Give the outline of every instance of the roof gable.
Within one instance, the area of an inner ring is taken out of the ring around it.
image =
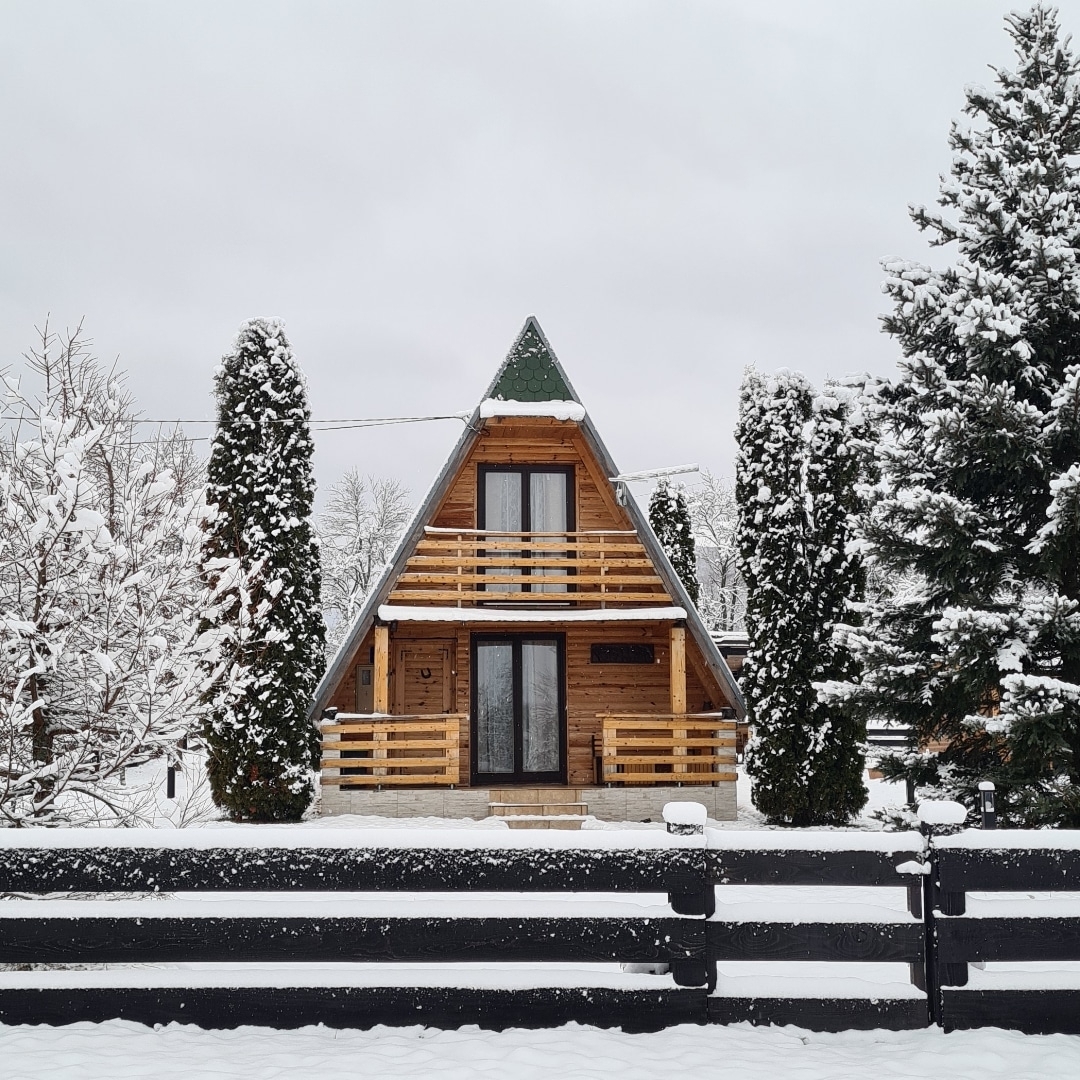
[[[312,714],[316,718],[345,674],[351,660],[417,548],[481,437],[483,422],[478,406],[397,548],[393,559],[365,602],[316,691]],[[580,422],[574,418],[580,438],[599,467],[598,484],[609,485],[607,497],[623,510],[670,598],[667,602],[685,610],[687,628],[707,665],[740,715],[744,706],[738,686],[650,526],[645,513],[628,491],[616,491],[624,486],[611,481],[619,472],[586,412]],[[581,403],[534,316],[529,316],[484,397],[484,402],[501,395],[507,400],[527,402],[566,401]],[[537,377],[524,378],[525,372],[535,372]],[[526,390],[516,389],[525,382]]]
[[[519,333],[485,397],[524,402],[557,401],[579,401],[534,316],[530,315]]]

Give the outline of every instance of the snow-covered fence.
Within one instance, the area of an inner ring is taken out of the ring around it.
[[[921,900],[926,839],[919,833],[786,832],[782,831],[739,832],[710,830],[707,857],[717,903],[707,929],[710,960],[720,965],[718,984],[708,1003],[710,1022],[788,1023],[818,1029],[921,1027],[929,1022],[925,969],[927,951]],[[882,984],[830,975],[829,964],[866,966],[907,965],[907,980],[892,979]],[[755,964],[754,974],[742,975],[741,964]],[[813,972],[803,977],[799,969],[807,967]]]
[[[940,1021],[947,1029],[986,1026],[1017,1028],[1030,1033],[1080,1033],[1080,973],[1062,968],[1065,963],[1080,961],[1080,897],[1066,894],[1080,892],[1080,832],[1008,830],[967,831],[933,841],[934,885],[937,891],[936,949],[940,983]]]
[[[164,964],[166,969],[0,972],[0,1022],[55,1022],[122,1017],[150,1023],[184,1020],[212,1028],[254,1022],[282,1027],[316,1023],[347,1027],[408,1023],[548,1026],[573,1021],[641,1029],[705,1020],[708,977],[705,912],[709,890],[703,836],[671,836],[662,832],[532,834],[500,829],[338,829],[319,831],[269,826],[165,832],[153,830],[0,831],[0,948],[0,962],[12,964]],[[522,964],[582,965],[583,975],[532,973],[541,986],[522,985]],[[276,971],[196,970],[176,967],[197,963],[280,964]],[[616,962],[667,970],[668,976],[621,973]],[[428,965],[424,971],[388,966],[403,963]],[[468,964],[484,964],[488,971],[461,971]],[[610,965],[601,979],[589,966]]]
[[[306,829],[268,826],[186,830],[0,830],[0,964],[94,965],[93,969],[0,971],[0,1022],[67,1022],[121,1017],[151,1023],[184,1020],[211,1028],[253,1023],[285,1027],[316,1023],[345,1027],[421,1022],[437,1026],[548,1026],[571,1021],[646,1030],[682,1023],[790,1023],[818,1029],[995,1025],[1038,1031],[1080,1031],[1080,979],[1057,972],[1002,975],[967,966],[989,962],[1080,960],[1080,904],[1058,897],[1042,912],[1004,895],[1015,891],[1080,890],[1080,833],[971,832],[930,840],[919,834],[710,830],[682,836],[647,830],[539,834],[498,829]],[[847,964],[872,973],[862,980],[848,975]]]

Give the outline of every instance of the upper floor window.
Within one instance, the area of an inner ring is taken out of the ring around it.
[[[532,534],[547,533],[545,537],[528,537],[533,543],[546,545],[559,542],[562,534],[574,532],[574,466],[532,465],[480,465],[478,479],[478,528],[483,531]],[[516,567],[491,567],[485,572],[489,576],[510,577],[567,576],[567,568]],[[485,592],[566,592],[568,587],[562,583],[543,585],[527,582],[520,583],[493,583],[486,585]],[[535,548],[525,544],[519,548],[506,551],[508,561],[521,560],[537,561],[547,558],[567,558],[571,552],[549,548]],[[486,554],[490,556],[494,549],[487,549]]]

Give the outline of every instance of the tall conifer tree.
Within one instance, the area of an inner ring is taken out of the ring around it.
[[[650,524],[674,569],[694,604],[698,603],[700,590],[696,565],[696,548],[691,517],[684,493],[681,489],[673,489],[667,480],[661,479],[654,490],[649,503],[649,516]]]
[[[820,700],[819,685],[851,675],[841,631],[854,617],[853,605],[862,599],[862,565],[847,544],[858,466],[846,402],[834,393],[816,396],[803,376],[786,372],[768,379],[750,370],[741,391],[736,482],[740,571],[748,589],[746,622],[750,643],[743,682],[748,714],[755,735],[748,750],[747,769],[754,782],[753,803],[771,822],[788,825],[843,824],[865,804],[861,744],[864,728],[843,705],[826,705]]]
[[[318,733],[306,716],[324,664],[324,629],[321,616],[318,549],[310,521],[314,491],[306,384],[278,319],[252,319],[242,326],[233,349],[225,355],[216,375],[218,418],[208,469],[208,502],[210,507],[202,561],[212,595],[203,622],[203,638],[207,643],[205,736],[209,752],[208,768],[214,800],[233,818],[265,821],[298,820],[312,800],[319,747]]]
[[[1080,235],[1080,77],[1068,39],[1060,39],[1055,12],[1040,5],[1005,19],[1018,56],[1014,70],[996,69],[996,86],[966,90],[968,124],[951,128],[952,171],[942,182],[940,203],[956,220],[917,207],[911,216],[935,246],[955,245],[954,261],[942,270],[895,259],[886,263],[886,287],[896,306],[884,325],[904,351],[898,379],[876,389],[876,410],[887,437],[880,450],[881,477],[864,530],[874,560],[908,587],[877,605],[858,647],[866,675],[841,691],[869,717],[897,718],[914,725],[923,741],[944,740],[949,748],[892,762],[891,771],[942,784],[970,802],[978,778],[997,780],[1007,822],[1080,824]]]

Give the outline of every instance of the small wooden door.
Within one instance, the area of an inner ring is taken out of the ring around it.
[[[403,642],[395,649],[393,681],[394,691],[393,712],[398,715],[431,715],[453,712],[453,695],[452,660],[454,653],[454,642],[446,640]]]

